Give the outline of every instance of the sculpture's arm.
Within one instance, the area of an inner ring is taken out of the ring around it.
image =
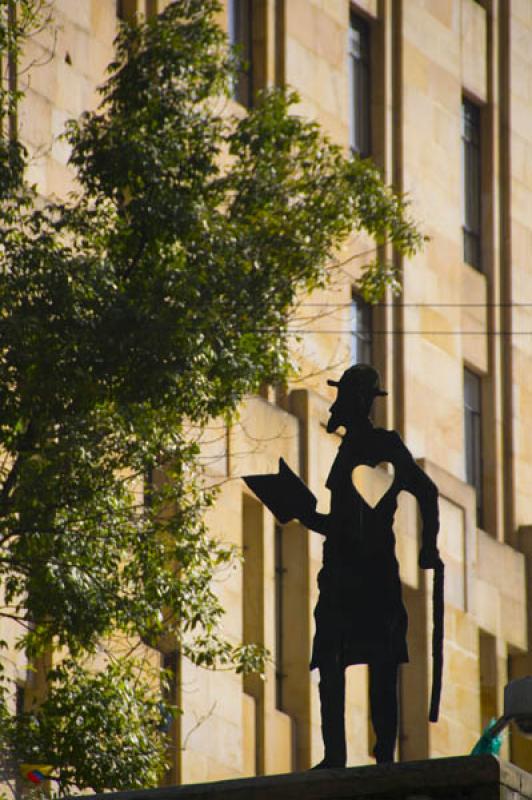
[[[440,559],[437,544],[437,538],[439,530],[439,516],[438,493],[437,487],[429,477],[423,472],[419,466],[415,464],[416,472],[413,481],[415,489],[414,494],[418,500],[422,521],[422,544],[419,556],[419,567],[429,569],[436,567]]]
[[[324,514],[310,509],[307,511],[301,512],[298,518],[303,525],[307,528],[326,536],[329,534],[330,528],[330,514]]]
[[[407,448],[399,438],[399,463],[403,476],[403,485],[406,490],[416,497],[419,505],[422,522],[422,543],[419,558],[419,566],[424,569],[430,569],[436,567],[440,559],[437,544],[437,537],[439,530],[439,518],[438,489],[434,483],[415,461]]]

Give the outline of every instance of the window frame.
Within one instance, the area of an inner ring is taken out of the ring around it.
[[[353,365],[358,363],[369,364],[371,365],[374,358],[374,340],[373,331],[374,323],[372,306],[353,291],[351,298],[350,311],[350,364]],[[362,321],[362,325],[358,324]]]
[[[116,0],[116,17],[122,21],[126,21],[134,19],[138,11],[137,4],[136,0]]]
[[[348,65],[349,107],[349,145],[351,153],[363,158],[370,157],[372,150],[372,139],[371,98],[372,94],[371,67],[371,23],[351,7],[349,18],[348,43],[347,51]]]
[[[484,474],[483,429],[482,377],[468,367],[464,367],[463,385],[464,429],[464,455],[465,481],[475,489],[476,497],[476,525],[482,528],[484,524],[484,490],[483,486]]]
[[[285,600],[285,575],[287,571],[285,564],[283,543],[284,535],[283,527],[277,521],[274,526],[274,574],[275,596],[275,651],[274,655],[275,667],[275,705],[278,710],[284,710],[284,680],[286,676],[284,669],[284,637],[285,633],[284,626]]]
[[[482,107],[464,95],[462,99],[461,114],[461,150],[462,172],[461,180],[462,200],[463,260],[478,271],[483,271],[482,236]]]
[[[254,25],[253,0],[227,0],[227,26],[229,42],[232,46],[240,49],[240,66],[233,87],[233,99],[248,108],[253,108],[255,86],[253,64],[253,29]]]

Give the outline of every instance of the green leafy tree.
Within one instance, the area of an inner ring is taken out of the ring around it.
[[[66,133],[79,190],[65,202],[45,200],[23,181],[24,151],[14,137],[0,146],[0,576],[4,615],[20,621],[19,645],[34,663],[45,652],[69,653],[50,673],[48,693],[40,705],[15,718],[9,711],[9,685],[5,680],[0,698],[1,740],[15,760],[52,764],[62,792],[73,786],[98,790],[155,785],[165,765],[164,691],[135,656],[117,656],[110,647],[105,667],[95,671],[90,662],[99,647],[117,638],[156,646],[164,634],[185,657],[205,666],[260,670],[263,656],[258,648],[242,646],[222,636],[223,609],[211,586],[213,575],[235,556],[231,549],[209,537],[203,519],[216,494],[206,488],[190,427],[201,429],[212,417],[233,414],[245,394],[256,390],[261,382],[285,381],[290,372],[289,319],[297,295],[326,283],[326,266],[338,245],[359,229],[407,254],[416,251],[421,240],[402,199],[384,185],[376,168],[366,161],[347,157],[312,124],[295,114],[296,94],[267,90],[241,119],[224,112],[237,64],[215,19],[218,0],[175,0],[156,19],[121,26],[99,109],[69,123]],[[369,265],[361,287],[372,298],[398,278],[386,264]],[[0,14],[0,46],[14,57],[28,28],[10,29]],[[2,95],[3,118],[13,112],[16,88]],[[35,21],[36,4],[25,0],[29,24]]]

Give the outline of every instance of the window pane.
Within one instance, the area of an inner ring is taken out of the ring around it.
[[[466,406],[473,412],[480,413],[480,380],[478,376],[469,370],[464,370],[464,397]]]
[[[365,21],[352,14],[350,23],[349,40],[348,67],[350,102],[350,145],[352,150],[363,157],[368,156],[370,151],[370,84],[369,61],[369,27]]]
[[[464,372],[464,425],[465,473],[466,481],[476,489],[477,525],[482,526],[483,522],[483,475],[482,442],[481,390],[481,379],[467,368]]]
[[[353,297],[351,305],[351,364],[362,363],[371,364],[372,358],[372,310],[370,305],[364,302],[361,298]]]
[[[284,577],[285,571],[283,556],[283,529],[280,525],[276,524],[274,537],[275,587],[275,670],[276,682],[275,689],[276,701],[276,706],[279,710],[283,709],[284,654],[283,649],[284,630],[283,627],[284,605]]]
[[[469,141],[478,146],[480,145],[480,108],[465,98],[463,101],[462,128],[464,138]]]
[[[479,270],[481,267],[481,178],[480,125],[480,109],[468,100],[464,100],[462,108],[462,138],[463,224],[464,250],[464,260]]]
[[[464,230],[464,261],[472,266],[476,268],[480,268],[480,242],[478,237],[468,231]]]
[[[137,4],[136,0],[117,0],[116,5],[116,13],[118,18],[122,20],[130,20],[134,18],[137,11]]]
[[[465,225],[471,232],[480,233],[480,155],[479,150],[470,143],[465,142],[465,159],[464,161],[466,169],[465,194],[466,199],[465,210]]]
[[[227,8],[228,22],[228,34],[230,43],[239,48],[239,54],[241,62],[241,66],[234,90],[234,96],[237,101],[248,107],[252,107],[253,95],[252,48],[252,38],[253,22],[252,11],[253,5],[251,0],[229,0]]]

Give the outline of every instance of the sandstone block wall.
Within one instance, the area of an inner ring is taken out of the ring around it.
[[[442,527],[440,542],[447,569],[445,665],[441,721],[429,727],[431,582],[417,567],[419,535],[416,505],[408,496],[401,501],[396,530],[405,601],[409,610],[411,663],[402,669],[398,758],[404,760],[464,754],[471,749],[488,719],[502,712],[502,690],[509,677],[532,673],[530,577],[532,506],[532,207],[532,0],[253,0],[257,74],[262,85],[286,81],[302,96],[298,111],[317,120],[342,147],[349,141],[349,90],[346,55],[350,8],[368,22],[371,31],[372,145],[375,159],[386,178],[411,198],[412,212],[429,238],[421,254],[402,262],[405,289],[400,301],[389,297],[373,311],[375,360],[389,393],[376,410],[376,424],[398,428],[412,452],[440,488]],[[339,439],[326,433],[327,410],[335,394],[325,383],[350,364],[350,301],[362,265],[375,255],[375,244],[361,234],[346,244],[331,267],[331,286],[302,301],[295,322],[306,331],[293,347],[301,376],[282,391],[270,388],[244,404],[239,421],[228,430],[217,420],[206,433],[203,453],[213,481],[225,481],[220,498],[209,519],[213,534],[243,547],[244,562],[216,586],[227,609],[226,632],[236,641],[252,637],[274,652],[282,638],[282,704],[276,688],[276,664],[269,663],[265,680],[200,671],[182,662],[177,690],[184,713],[177,723],[172,781],[186,783],[305,769],[322,757],[316,675],[308,672],[321,538],[292,523],[282,533],[283,612],[275,605],[279,582],[274,519],[251,498],[238,476],[275,470],[280,455],[308,482],[324,512],[330,499],[324,485]],[[117,28],[115,0],[54,0],[54,26],[30,42],[24,64],[34,63],[20,114],[21,136],[32,154],[31,177],[44,195],[66,193],[73,185],[61,132],[66,119],[94,106]],[[463,262],[461,203],[461,105],[463,95],[480,105],[482,129],[482,273]],[[485,521],[477,527],[474,490],[465,481],[463,394],[464,366],[482,377]],[[366,669],[350,670],[347,706],[349,764],[372,764]],[[502,752],[522,767],[532,768],[531,746],[512,733]],[[153,13],[166,3],[127,1],[123,13]],[[386,474],[380,472],[367,491],[377,491]],[[2,622],[2,639],[11,636],[7,624]],[[13,664],[23,677],[24,663]]]

